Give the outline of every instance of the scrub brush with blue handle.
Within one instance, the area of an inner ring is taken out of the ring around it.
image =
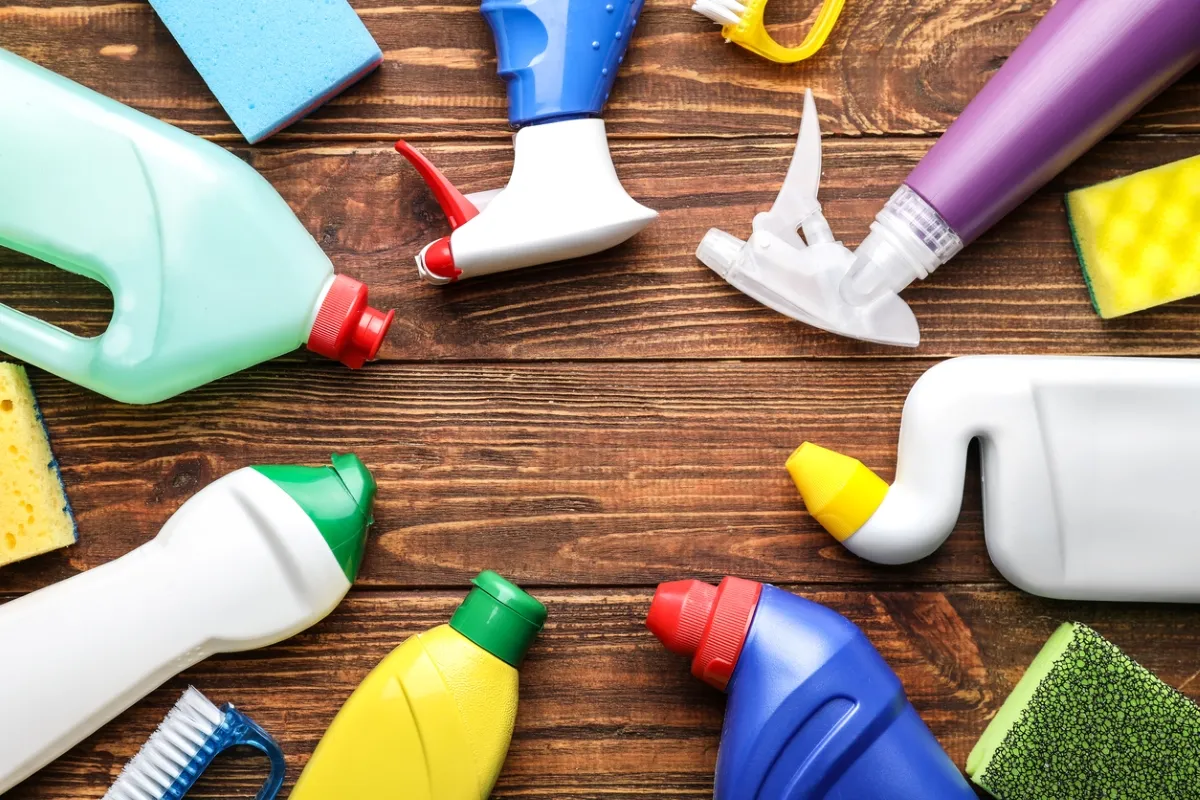
[[[179,800],[185,796],[215,757],[225,750],[237,746],[249,746],[263,751],[270,760],[270,775],[255,800],[272,800],[278,795],[284,780],[286,767],[281,748],[269,734],[229,703],[219,708],[193,687],[189,687],[136,756],[128,763],[102,800]]]

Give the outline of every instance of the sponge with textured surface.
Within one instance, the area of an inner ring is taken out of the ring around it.
[[[969,756],[967,770],[974,782],[1001,800],[1044,800],[1048,798],[1146,800],[1200,797],[1200,708],[1122,653],[1117,647],[1086,626],[1069,623],[1060,627],[1033,662]]]
[[[151,0],[153,6],[244,137],[251,143],[258,142],[300,118],[370,72],[382,62],[382,52],[346,0]]]
[[[75,525],[37,404],[24,369],[15,364],[0,364],[0,565],[17,561],[71,544],[77,539]]]
[[[1068,217],[1095,310],[1103,318],[1112,318],[1200,293],[1200,155],[1070,193],[1066,197]]]

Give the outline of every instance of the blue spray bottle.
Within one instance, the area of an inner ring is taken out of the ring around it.
[[[445,284],[477,276],[593,254],[623,242],[645,228],[658,214],[633,200],[622,187],[611,160],[604,123],[600,117],[633,34],[644,0],[482,0],[481,11],[493,31],[497,49],[499,75],[507,82],[510,124],[514,129],[514,167],[506,187],[464,196],[421,154],[403,140],[395,146],[416,168],[445,212],[453,232],[423,247],[416,259],[420,274],[430,283]]]
[[[728,576],[716,587],[692,579],[659,585],[646,624],[671,652],[693,657],[693,674],[729,694],[717,765],[714,800],[977,800],[974,792],[907,699],[898,678],[860,630],[838,613],[775,587]]]

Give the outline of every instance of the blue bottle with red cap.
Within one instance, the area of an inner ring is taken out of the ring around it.
[[[836,612],[775,587],[728,576],[716,587],[695,580],[660,584],[651,606],[646,624],[671,652],[692,657],[693,674],[729,695],[717,764],[714,800],[977,800],[974,792],[907,699],[898,678],[860,630]]]

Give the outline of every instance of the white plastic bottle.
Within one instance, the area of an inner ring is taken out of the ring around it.
[[[355,455],[337,455],[331,467],[266,466],[241,469],[211,484],[184,504],[153,540],[116,560],[0,606],[0,795],[40,769],[177,673],[215,653],[249,650],[285,639],[322,619],[342,600],[358,572],[375,493],[373,476]]]
[[[979,356],[951,359],[930,369],[912,388],[903,410],[895,483],[890,487],[856,460],[805,442],[787,464],[811,514],[857,555],[882,564],[908,563],[929,555],[950,535],[957,521],[962,500],[967,450],[972,439],[980,439],[985,537],[991,558],[1004,577],[1032,594],[1069,599],[1198,602],[1200,592],[1200,360],[1178,359],[1022,356]]]

